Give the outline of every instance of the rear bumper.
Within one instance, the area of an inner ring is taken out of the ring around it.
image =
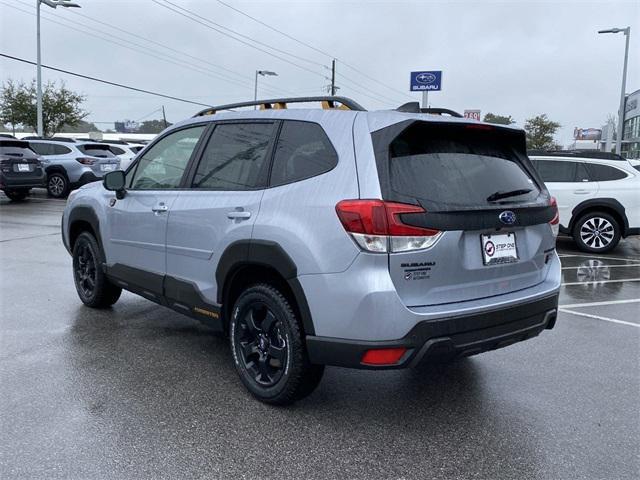
[[[0,175],[0,188],[4,190],[8,190],[44,187],[46,184],[46,176],[43,171],[40,175],[29,175],[25,177]]]
[[[450,359],[462,356],[467,356],[504,347],[536,336],[544,330],[553,328],[556,320],[558,301],[558,292],[542,298],[513,306],[472,314],[419,322],[404,338],[390,341],[354,341],[325,337],[307,336],[307,350],[312,363],[364,369],[392,369],[412,367],[422,362],[437,359]],[[397,364],[386,366],[373,366],[362,364],[361,359],[368,349],[393,348],[404,347],[407,351]]]
[[[83,173],[76,182],[71,182],[71,188],[74,189],[78,188],[88,183],[102,180],[102,178],[97,176],[91,171]]]

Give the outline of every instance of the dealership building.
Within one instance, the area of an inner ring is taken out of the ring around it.
[[[626,99],[625,106],[622,141],[622,155],[630,159],[640,159],[640,89],[628,95]]]

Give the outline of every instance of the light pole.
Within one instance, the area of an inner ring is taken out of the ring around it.
[[[81,6],[68,0],[36,0],[37,8],[37,135],[43,137],[43,118],[42,95],[41,63],[41,45],[40,22],[40,5],[43,3],[55,9],[57,6],[68,7],[73,7],[80,8]]]
[[[263,76],[278,76],[278,74],[272,71],[262,70],[256,70],[255,74],[254,93],[254,102],[258,101],[257,100],[258,76]],[[255,105],[253,109],[257,109],[257,105]]]
[[[623,68],[621,92],[618,119],[618,124],[616,140],[616,154],[620,155],[621,153],[622,142],[624,122],[625,97],[627,69],[629,45],[630,33],[630,27],[624,28],[614,28],[598,31],[599,34],[610,33],[618,33],[622,32],[626,37],[625,54]]]

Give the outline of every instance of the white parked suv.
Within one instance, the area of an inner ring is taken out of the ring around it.
[[[615,247],[621,238],[640,234],[640,171],[623,158],[616,155],[602,152],[529,152],[529,156],[552,195],[556,198],[560,216],[560,232],[570,235],[581,250],[593,253],[601,253],[609,251]]]

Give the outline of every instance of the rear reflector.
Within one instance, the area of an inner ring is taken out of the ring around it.
[[[378,366],[389,365],[396,365],[404,355],[407,350],[406,348],[388,348],[386,349],[372,349],[366,351],[362,358],[361,363],[367,365],[374,365]]]

